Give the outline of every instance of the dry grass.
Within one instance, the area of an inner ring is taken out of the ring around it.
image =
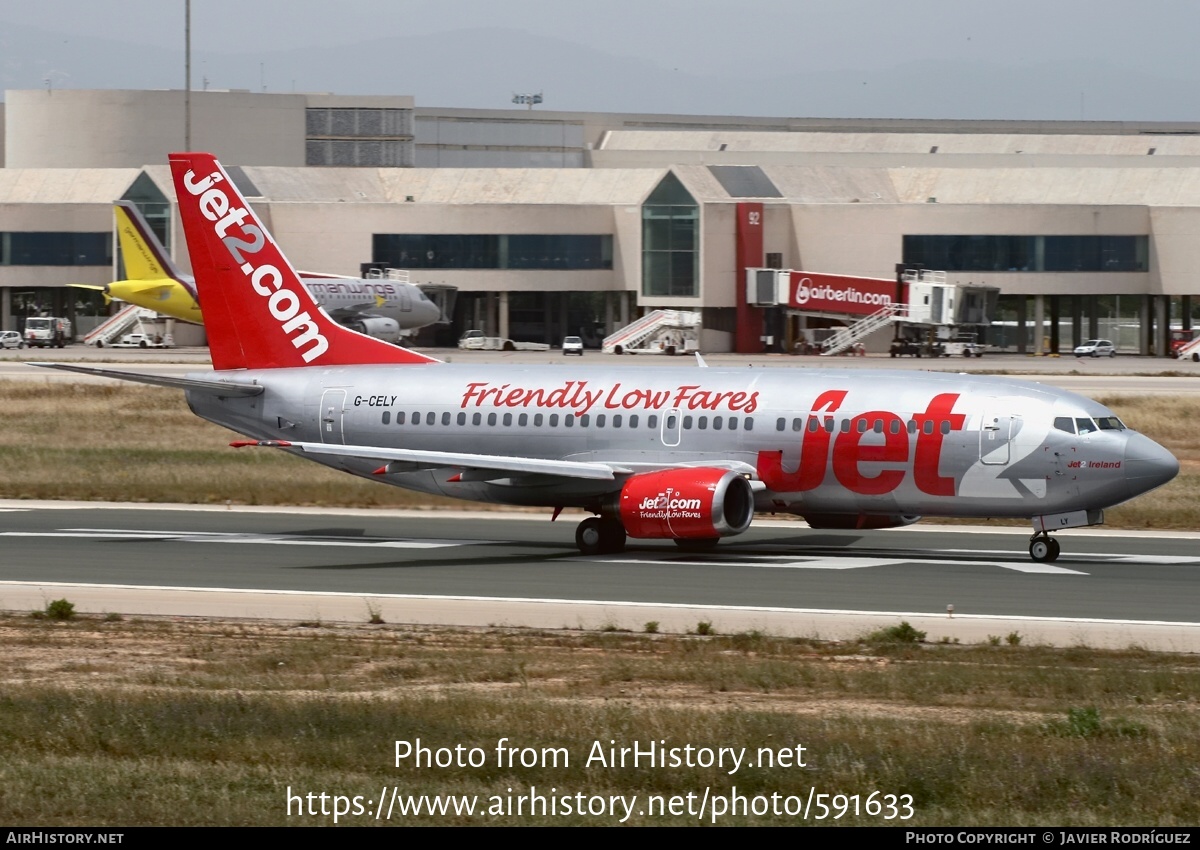
[[[234,433],[195,417],[178,391],[134,385],[114,386],[0,381],[0,409],[4,410],[5,427],[0,434],[0,497],[20,499],[65,499],[175,503],[308,504],[320,506],[407,507],[426,505],[464,505],[457,500],[427,496],[369,482],[278,452],[229,449]]]
[[[378,485],[278,452],[229,449],[234,433],[193,416],[178,391],[133,385],[112,386],[0,381],[0,410],[4,411],[4,427],[0,434],[0,498],[198,503],[289,504],[348,507],[465,506],[463,502]],[[1183,464],[1181,475],[1167,486],[1108,512],[1108,525],[1133,528],[1200,528],[1200,428],[1200,397],[1115,397],[1101,400],[1131,425],[1172,450]]]
[[[748,634],[708,637],[488,629],[286,626],[241,622],[115,621],[84,617],[67,624],[0,616],[0,752],[0,821],[11,824],[73,825],[330,823],[331,817],[286,816],[285,790],[378,797],[380,787],[399,787],[404,793],[501,795],[554,787],[567,794],[727,794],[806,795],[811,785],[821,794],[912,794],[916,825],[1190,825],[1199,820],[1200,659],[1192,656],[1020,646],[927,646],[859,640],[835,644]],[[584,764],[596,741],[680,746],[806,748],[807,769],[746,765],[734,775],[714,767],[618,768]],[[489,756],[482,767],[421,768],[394,760],[394,741],[419,739],[428,747],[481,747]],[[515,747],[565,747],[571,763],[552,767],[497,766],[494,745],[504,737]],[[608,824],[609,817],[532,817],[527,813],[461,818],[428,815],[404,822],[428,824]],[[723,817],[725,824],[795,824],[798,817]],[[642,816],[632,823],[683,825],[695,818]],[[861,815],[840,822],[883,825],[884,820]]]

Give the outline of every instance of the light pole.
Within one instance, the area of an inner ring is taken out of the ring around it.
[[[540,92],[535,94],[514,94],[512,100],[513,104],[526,104],[528,109],[531,110],[535,104],[539,104],[543,102],[543,94]]]

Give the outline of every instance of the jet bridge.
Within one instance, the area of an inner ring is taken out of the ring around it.
[[[900,278],[873,278],[802,271],[752,268],[747,270],[747,303],[762,307],[776,307],[790,315],[826,319],[841,324],[821,340],[819,348],[822,355],[838,354],[861,342],[869,336],[890,326],[897,327],[897,338],[903,336],[903,328],[921,328],[930,338],[943,342],[954,338],[964,325],[975,329],[989,324],[999,292],[997,287],[956,285],[947,282],[945,272],[925,270],[906,270]]]

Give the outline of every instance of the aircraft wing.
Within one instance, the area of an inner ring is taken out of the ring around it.
[[[340,321],[363,317],[372,317],[375,315],[369,311],[378,309],[375,302],[362,302],[364,303],[343,306],[331,309],[325,308],[327,313],[336,320]]]
[[[383,461],[388,463],[426,467],[451,467],[463,469],[464,473],[475,470],[520,475],[529,474],[592,480],[615,480],[616,476],[634,472],[631,468],[607,463],[556,460],[524,457],[389,448],[276,440],[244,440],[231,443],[234,447],[257,446],[293,449],[309,454],[323,454]],[[485,474],[471,477],[476,479],[490,477]],[[388,471],[386,465],[381,472]]]
[[[164,376],[107,369],[100,369],[70,364],[43,362],[28,362],[32,366],[51,368],[94,376],[135,382],[170,388],[201,391],[222,397],[239,397],[256,396],[262,394],[265,388],[260,385],[226,381]]]

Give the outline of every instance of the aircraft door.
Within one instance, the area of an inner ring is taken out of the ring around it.
[[[320,430],[322,442],[332,444],[344,444],[343,418],[346,395],[346,389],[326,389],[322,396],[320,410]]]
[[[406,313],[412,311],[412,300],[410,291],[405,287],[401,287],[399,292],[400,310]]]
[[[661,439],[664,446],[671,447],[679,446],[681,434],[681,416],[678,409],[671,409],[664,411],[661,424]]]
[[[981,462],[986,465],[1007,465],[1011,458],[1011,440],[1014,428],[1014,418],[1011,414],[1001,412],[1001,406],[997,400],[993,399],[991,404],[985,407],[981,420],[979,435],[979,454]]]

